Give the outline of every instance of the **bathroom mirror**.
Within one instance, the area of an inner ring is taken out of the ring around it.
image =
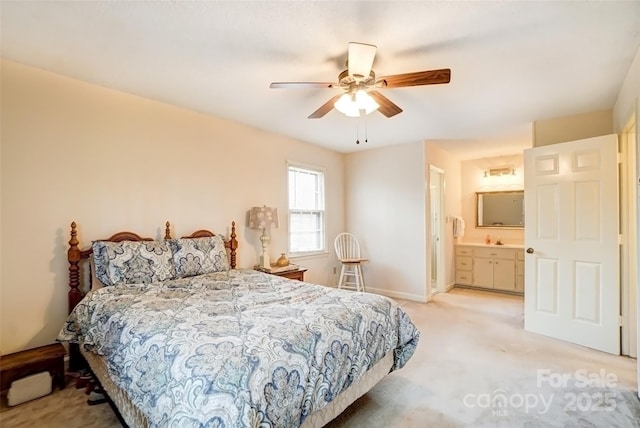
[[[518,190],[515,191],[476,192],[476,227],[495,228],[524,228],[524,190]]]

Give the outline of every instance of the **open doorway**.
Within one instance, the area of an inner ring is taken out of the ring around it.
[[[445,269],[444,265],[443,232],[443,206],[444,184],[444,171],[430,164],[430,178],[429,183],[430,199],[431,237],[431,258],[430,262],[431,268],[431,295],[444,291],[444,276]]]

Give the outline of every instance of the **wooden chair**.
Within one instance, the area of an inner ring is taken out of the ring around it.
[[[336,255],[341,264],[340,276],[338,282],[338,289],[345,288],[366,292],[364,279],[361,264],[368,260],[361,257],[359,241],[351,233],[340,233],[335,239],[334,244]]]

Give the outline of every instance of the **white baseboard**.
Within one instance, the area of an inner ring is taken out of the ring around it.
[[[377,294],[383,295],[388,297],[407,300],[423,303],[427,303],[427,297],[423,295],[419,295],[388,290],[375,288],[367,287],[367,292],[371,292]]]

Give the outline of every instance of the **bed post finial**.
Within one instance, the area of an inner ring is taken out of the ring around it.
[[[236,238],[236,229],[235,225],[236,225],[235,221],[232,221],[232,225],[229,243],[230,253],[230,264],[232,269],[236,269],[236,250],[238,246],[238,242]]]
[[[170,222],[168,221],[166,221],[165,226],[165,234],[164,239],[167,240],[171,239],[170,226]]]
[[[68,253],[69,271],[69,284],[68,299],[69,313],[79,303],[82,298],[82,294],[79,288],[80,281],[79,280],[79,267],[78,265],[81,258],[81,252],[78,246],[79,242],[77,238],[77,226],[74,220],[71,224],[71,228]]]

